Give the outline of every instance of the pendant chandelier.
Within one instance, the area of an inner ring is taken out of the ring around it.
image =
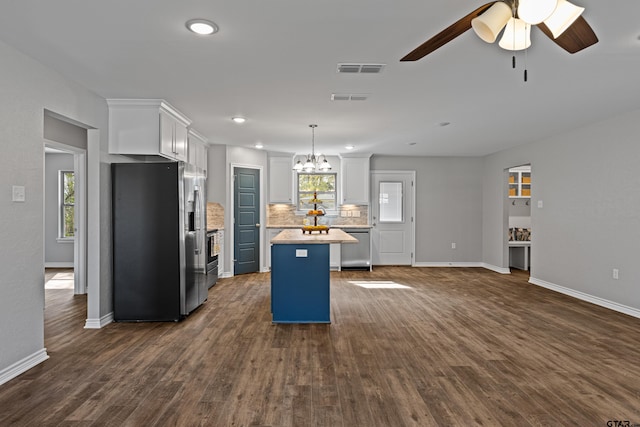
[[[312,144],[311,153],[307,155],[304,163],[299,159],[294,166],[293,170],[300,172],[312,173],[317,171],[324,172],[331,170],[331,166],[324,155],[318,154],[320,155],[316,156],[315,151],[315,128],[318,126],[315,124],[310,124],[309,126],[312,130]],[[322,161],[320,159],[322,156]]]

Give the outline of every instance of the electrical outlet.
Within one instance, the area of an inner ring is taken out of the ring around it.
[[[352,213],[353,218],[354,217],[358,217],[359,219],[360,215],[360,211],[358,210],[354,211]]]
[[[343,217],[347,217],[347,211],[342,210],[340,213],[340,216]]]
[[[456,249],[456,243],[454,242],[451,243],[451,248],[454,249]]]
[[[615,268],[612,271],[612,275],[613,279],[618,280],[619,278],[619,269]]]
[[[25,202],[25,187],[23,186],[13,186],[12,189],[12,201],[15,202]]]

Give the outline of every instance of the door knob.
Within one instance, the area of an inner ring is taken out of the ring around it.
[[[256,223],[256,227],[260,227],[260,223]]]

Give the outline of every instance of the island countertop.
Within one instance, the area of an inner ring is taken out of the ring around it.
[[[284,230],[274,237],[271,241],[272,244],[320,244],[343,243],[357,243],[358,240],[342,230],[333,228],[329,229],[329,233],[316,234],[318,233],[308,234],[303,234],[301,228],[289,229]]]

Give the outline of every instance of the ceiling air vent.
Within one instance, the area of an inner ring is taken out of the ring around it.
[[[339,63],[337,66],[337,73],[359,73],[376,74],[381,72],[386,64],[369,64],[347,63]]]
[[[331,96],[331,100],[334,101],[364,101],[368,99],[369,95],[367,94],[341,94],[333,93]]]

